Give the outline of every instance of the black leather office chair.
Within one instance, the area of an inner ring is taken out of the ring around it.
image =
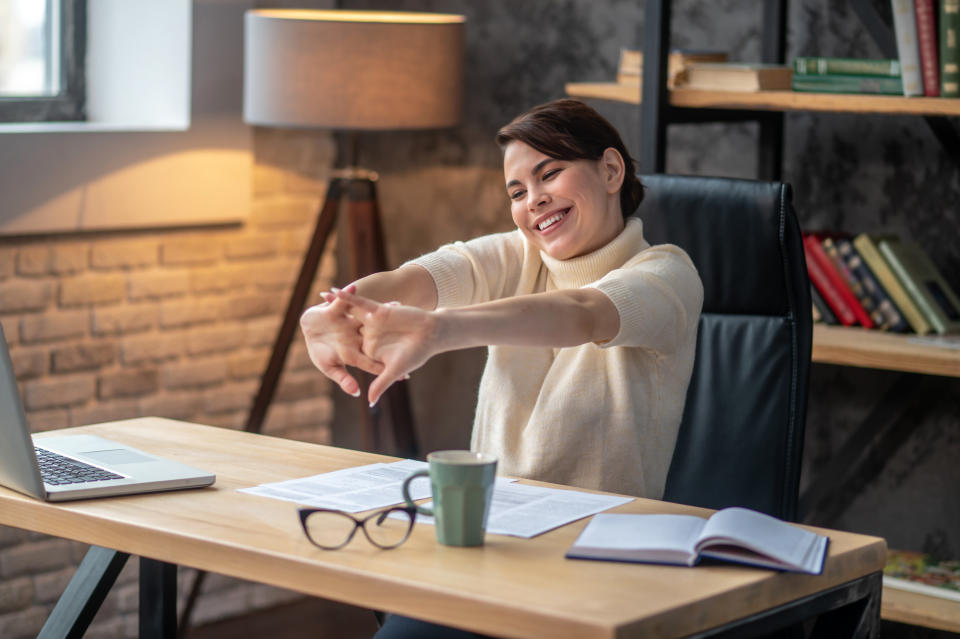
[[[792,206],[789,184],[733,179],[663,175],[640,176],[648,191],[638,213],[644,223],[645,236],[652,243],[673,243],[685,249],[697,267],[704,284],[704,305],[699,327],[696,359],[678,439],[666,483],[664,500],[714,508],[745,506],[788,520],[796,520],[812,338],[811,299],[800,231]]]

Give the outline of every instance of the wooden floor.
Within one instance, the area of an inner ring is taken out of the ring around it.
[[[377,631],[377,625],[372,611],[319,599],[306,599],[301,602],[286,605],[238,618],[217,622],[191,629],[182,639],[235,639],[243,637],[268,637],[272,639],[369,639]]]

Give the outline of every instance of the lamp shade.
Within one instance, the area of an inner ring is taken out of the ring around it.
[[[250,124],[286,127],[314,127],[347,130],[380,130],[438,128],[456,125],[461,118],[464,32],[465,19],[459,15],[369,11],[264,9],[245,12],[244,94],[244,120]]]

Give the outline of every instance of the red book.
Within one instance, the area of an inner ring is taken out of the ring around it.
[[[818,238],[813,235],[806,234],[803,239],[808,271],[811,280],[820,292],[843,325],[850,326],[859,323],[868,328],[873,328],[875,324],[835,268],[833,262],[823,249]]]
[[[940,67],[938,57],[938,42],[934,0],[915,0],[915,10],[917,30],[917,39],[920,57],[920,63],[924,95],[928,97],[938,97],[940,93]]]

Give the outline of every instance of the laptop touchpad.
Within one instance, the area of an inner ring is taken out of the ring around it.
[[[145,456],[134,451],[126,449],[111,449],[109,450],[85,451],[79,454],[104,464],[111,465],[157,461],[155,458]]]

